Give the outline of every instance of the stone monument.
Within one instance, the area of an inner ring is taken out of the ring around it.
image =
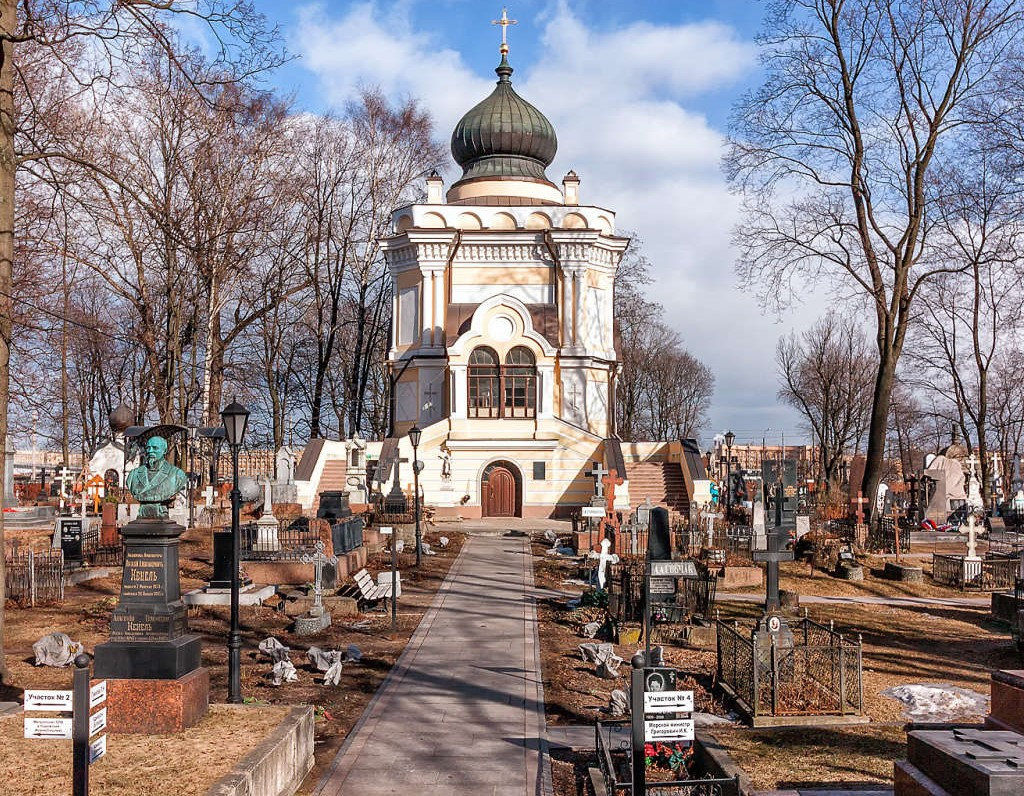
[[[256,521],[257,531],[257,536],[254,546],[254,550],[260,552],[275,552],[281,549],[278,537],[279,522],[273,513],[273,503],[272,492],[273,486],[271,477],[267,476],[264,486],[264,496],[261,517]]]
[[[166,439],[154,435],[147,440],[145,462],[130,472],[125,483],[140,505],[139,516],[120,529],[125,547],[121,593],[111,619],[109,641],[95,647],[95,678],[108,680],[108,724],[112,732],[153,734],[179,731],[198,722],[207,713],[209,698],[209,672],[201,666],[201,637],[188,632],[185,606],[180,596],[179,537],[185,529],[167,518],[168,507],[186,483],[185,473],[164,458],[168,446]]]
[[[272,502],[277,504],[298,503],[298,490],[294,477],[296,464],[294,451],[290,447],[282,446],[275,454],[275,475],[271,489]]]

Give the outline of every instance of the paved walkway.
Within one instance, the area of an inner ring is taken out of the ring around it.
[[[972,597],[954,598],[932,597],[886,597],[867,595],[808,595],[800,594],[800,604],[847,604],[851,603],[900,607],[916,607],[987,608],[991,607],[991,596],[971,598]],[[719,592],[716,596],[716,601],[764,602],[765,594]]]
[[[318,796],[381,796],[388,793],[409,796],[544,796],[553,790],[544,752],[544,713],[529,539],[521,537],[472,536],[468,539],[448,576],[403,653],[360,719],[314,793]]]

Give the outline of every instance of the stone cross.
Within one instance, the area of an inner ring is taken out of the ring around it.
[[[65,508],[68,495],[66,487],[74,481],[71,471],[65,466],[60,470],[56,479],[60,484],[59,490],[60,506],[62,510]]]
[[[753,550],[753,561],[767,562],[766,592],[765,609],[766,613],[777,612],[780,607],[779,584],[779,561],[794,561],[794,555],[792,551],[779,548],[781,533],[768,533],[767,538],[768,550]]]
[[[212,485],[208,485],[203,492],[205,504],[205,508],[210,508],[213,506],[213,502],[215,493],[214,487]]]
[[[608,475],[608,473],[599,462],[594,462],[594,468],[589,474],[593,476],[595,481],[595,497],[604,497],[604,477]]]
[[[601,552],[599,556],[598,573],[598,582],[599,586],[602,590],[606,588],[607,576],[607,572],[606,568],[609,563],[613,564],[618,563],[620,557],[610,552],[612,541],[606,538],[601,540]]]
[[[975,513],[972,509],[969,513],[966,526],[961,526],[960,530],[961,534],[966,532],[968,536],[967,545],[967,558],[972,559],[978,558],[977,554],[976,545],[977,541],[976,536],[977,527],[976,524]]]
[[[314,563],[314,603],[309,612],[310,616],[322,616],[324,612],[323,601],[323,587],[322,580],[324,563],[336,564],[338,560],[336,556],[325,556],[325,543],[319,539],[315,544],[315,550],[313,554],[304,553],[301,558],[302,563]]]

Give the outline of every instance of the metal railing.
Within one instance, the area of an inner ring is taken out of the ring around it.
[[[887,553],[896,553],[896,522],[891,518],[883,517],[869,529],[867,540],[867,548],[873,551]],[[902,553],[910,550],[910,526],[901,522],[899,529],[899,546]]]
[[[652,623],[682,623],[696,617],[709,621],[713,610],[717,587],[717,576],[700,561],[694,561],[699,578],[676,578],[677,589],[675,601],[670,603],[652,603]],[[609,614],[619,622],[642,621],[643,611],[645,561],[641,559],[629,559],[611,566],[608,583],[609,599]]]
[[[16,550],[5,556],[5,585],[7,598],[23,605],[34,606],[44,603],[60,603],[64,597],[63,551],[59,548],[40,552],[29,550],[22,552]]]
[[[965,562],[965,556],[933,553],[932,568],[932,578],[938,583],[965,590],[995,591],[1015,588],[1020,560],[1017,556],[993,554],[977,562]]]
[[[793,638],[792,647],[782,635],[752,631],[748,637],[741,633],[739,627],[717,622],[718,654],[717,682],[737,702],[737,707],[752,719],[761,716],[833,715],[863,714],[862,651],[861,642],[853,643],[831,629],[805,618],[790,626]]]
[[[311,520],[307,523],[295,523],[285,528],[277,527],[277,549],[264,549],[259,542],[259,527],[257,523],[247,523],[240,526],[240,556],[242,560],[299,560],[315,548],[316,542],[320,540],[323,527],[326,523],[322,520]]]
[[[709,534],[707,530],[694,527],[687,528],[679,532],[679,541],[678,546],[684,555],[698,556],[704,548],[715,548],[725,550],[727,555],[740,558],[748,561],[752,560],[752,550],[753,532],[752,528],[745,526],[734,525],[725,527],[717,527]]]

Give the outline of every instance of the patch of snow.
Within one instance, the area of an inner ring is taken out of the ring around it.
[[[967,689],[940,683],[927,683],[896,686],[882,691],[882,695],[898,700],[905,705],[904,714],[906,718],[919,721],[930,721],[941,722],[985,715],[989,712],[989,696]]]

